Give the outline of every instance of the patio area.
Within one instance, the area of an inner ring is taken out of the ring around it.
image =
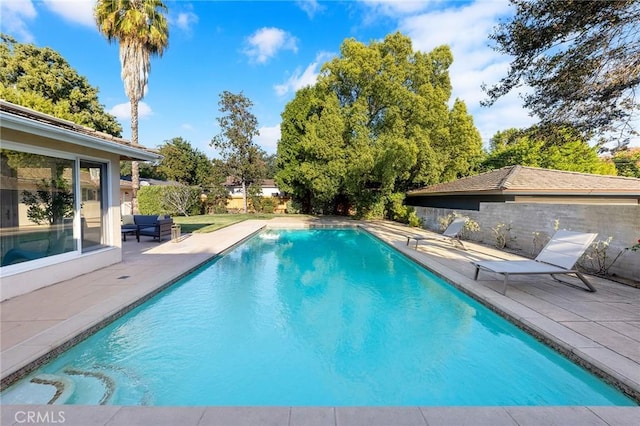
[[[22,374],[25,366],[36,361],[45,363],[54,347],[63,350],[148,299],[209,259],[266,227],[360,226],[442,277],[461,290],[485,304],[577,362],[602,376],[636,399],[640,401],[640,289],[595,277],[588,276],[599,292],[591,293],[557,283],[548,276],[515,276],[505,295],[499,294],[503,278],[490,273],[481,273],[478,281],[473,280],[475,268],[469,262],[474,260],[515,258],[516,256],[482,245],[465,242],[466,252],[443,241],[423,242],[418,249],[406,245],[407,235],[419,233],[431,234],[387,221],[363,222],[330,218],[325,219],[291,218],[282,217],[266,221],[245,221],[211,233],[184,235],[179,242],[166,241],[160,244],[143,237],[139,244],[133,237],[123,243],[123,262],[1,303],[0,354],[3,384]],[[133,425],[137,424],[224,425],[422,425],[453,424],[522,425],[536,424],[635,425],[640,415],[640,407],[184,407],[2,406],[1,425],[22,424],[27,413],[48,414],[54,421],[62,413],[65,425]],[[579,285],[578,279],[566,278]]]

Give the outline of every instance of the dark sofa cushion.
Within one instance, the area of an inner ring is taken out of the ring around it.
[[[157,228],[154,226],[150,226],[152,227],[142,227],[139,229],[139,233],[140,235],[149,236],[158,236]]]
[[[155,226],[158,220],[158,215],[134,215],[134,221],[136,225],[141,226]]]

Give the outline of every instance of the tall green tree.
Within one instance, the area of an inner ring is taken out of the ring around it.
[[[523,135],[523,130],[515,128],[509,128],[511,129],[502,130],[495,133],[489,142],[489,151],[492,152],[498,151],[517,141],[517,139]]]
[[[267,169],[266,174],[266,178],[270,179],[274,178],[277,171],[277,155],[275,154],[270,154],[265,156],[266,168]]]
[[[106,112],[103,105],[99,103],[98,89],[91,86],[85,77],[79,75],[59,53],[49,48],[40,48],[32,44],[19,43],[9,36],[2,34],[0,38],[0,97],[4,100],[83,125],[117,137],[121,136],[122,128],[114,116]]]
[[[616,138],[620,148],[628,142],[628,136],[637,135],[639,104],[635,98],[635,89],[640,83],[640,2],[636,0],[603,0],[593,1],[571,0],[509,0],[516,10],[513,18],[500,24],[490,37],[495,43],[495,50],[514,57],[507,75],[494,86],[485,88],[489,97],[485,104],[489,105],[515,88],[525,84],[534,90],[524,95],[524,105],[540,118],[542,124],[554,123],[569,124],[588,134],[607,134],[611,138]]]
[[[215,184],[221,184],[220,179],[225,180],[221,174],[217,173],[212,163],[203,152],[195,148],[187,141],[180,137],[176,137],[163,143],[160,147],[159,152],[163,157],[157,168],[159,172],[168,179],[173,180],[191,186],[198,186],[204,189],[210,187]]]
[[[125,92],[131,103],[131,141],[133,145],[138,145],[138,109],[139,101],[144,97],[147,87],[151,57],[156,56],[161,57],[168,44],[169,33],[167,20],[164,14],[168,9],[161,0],[98,0],[94,9],[94,15],[99,31],[111,42],[118,42],[121,66],[121,76],[124,83]],[[139,188],[139,167],[138,162],[132,162],[132,211],[137,214],[137,192]]]
[[[226,91],[220,94],[219,109],[223,115],[217,118],[221,130],[220,134],[214,136],[210,144],[214,148],[218,149],[229,173],[242,186],[243,196],[244,212],[247,213],[247,185],[259,183],[265,177],[266,171],[265,152],[253,141],[254,137],[259,135],[257,118],[251,112],[252,102],[241,92],[237,94]]]
[[[612,162],[616,168],[618,176],[622,176],[640,178],[640,148],[630,148],[630,149],[618,151],[612,158]]]
[[[484,158],[482,139],[479,132],[475,126],[472,117],[467,111],[466,105],[460,99],[456,99],[453,107],[449,115],[449,143],[445,152],[447,157],[445,167],[443,173],[442,180],[447,181],[455,180],[476,173],[481,162]]]
[[[448,71],[453,60],[449,47],[441,46],[428,53],[414,52],[410,38],[396,32],[368,45],[352,39],[344,40],[340,50],[340,55],[324,65],[315,86],[299,91],[282,113],[281,138],[278,147],[278,183],[301,203],[303,212],[326,211],[345,213],[355,210],[359,216],[381,216],[388,205],[397,205],[397,194],[416,187],[441,181],[447,168],[452,167],[452,176],[468,173],[469,165],[477,162],[478,136],[461,100],[456,103],[455,111],[450,111],[448,104],[452,91]],[[454,160],[449,152],[454,146],[459,159]]]
[[[546,127],[542,131],[538,126],[525,130],[511,129],[496,134],[491,143],[492,149],[481,165],[481,169],[490,170],[513,165],[519,165],[606,175],[616,175],[616,170],[612,163],[604,160],[598,156],[598,148],[590,146],[585,140],[578,137],[575,129],[559,127],[554,130],[550,127]]]
[[[345,123],[341,115],[337,97],[333,94],[320,91],[317,87],[307,87],[298,91],[295,97],[287,106],[282,114],[281,134],[282,138],[278,146],[276,179],[281,190],[288,193],[302,205],[302,211],[306,213],[315,212],[335,213],[339,202],[337,198],[345,189],[345,180],[348,168],[349,153],[344,142]]]
[[[158,164],[150,162],[144,162],[139,164],[139,176],[141,179],[144,178],[163,180],[168,178],[163,174],[158,171]],[[120,161],[120,176],[127,176],[131,177],[132,174],[131,163],[130,161]]]

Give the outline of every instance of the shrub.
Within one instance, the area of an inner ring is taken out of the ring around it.
[[[495,238],[495,248],[502,249],[512,242],[515,241],[516,237],[512,237],[510,233],[511,229],[511,224],[506,224],[501,223],[497,224],[495,228],[491,228],[494,234]]]
[[[285,212],[288,214],[299,214],[301,210],[301,205],[298,201],[288,200],[286,203]]]
[[[598,275],[609,276],[610,274],[609,270],[624,253],[628,248],[620,251],[615,257],[610,257],[609,252],[610,245],[613,238],[609,237],[605,240],[599,240],[592,243],[579,260],[578,265],[589,272]]]
[[[181,185],[175,186],[163,185],[165,186],[145,186],[140,188],[138,192],[138,201],[140,213],[149,215],[154,214],[182,215],[187,216],[200,213],[200,188]]]
[[[470,233],[475,232],[479,232],[480,228],[479,224],[474,220],[468,218],[460,234],[460,239],[467,239]],[[452,221],[458,217],[462,217],[464,216],[454,213],[450,213],[449,215],[439,218],[438,220],[442,231],[446,230],[446,229]]]
[[[263,213],[267,213],[269,214],[274,213],[276,205],[276,201],[272,198],[268,197],[264,197],[261,201],[261,208],[262,206],[261,212]]]
[[[419,217],[417,215],[414,208],[411,207],[410,210],[411,210],[407,216],[407,222],[409,226],[414,227],[423,227],[424,223],[424,221]]]
[[[391,220],[407,224],[412,227],[423,227],[423,220],[417,216],[415,209],[411,206],[406,206],[404,203],[405,197],[405,193],[393,193],[387,197],[386,208],[386,217]]]
[[[162,207],[163,193],[163,186],[143,186],[137,191],[138,203],[138,207],[141,214],[149,215],[154,214],[171,214],[171,212],[164,211]]]

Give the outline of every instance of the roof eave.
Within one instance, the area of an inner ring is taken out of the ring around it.
[[[414,196],[441,196],[445,195],[449,196],[454,195],[462,196],[477,195],[503,195],[504,191],[497,190],[473,191],[457,191],[435,192],[423,192],[420,190],[416,190],[405,193],[409,197]]]
[[[87,135],[64,129],[48,123],[44,123],[36,120],[8,113],[0,110],[0,119],[2,127],[18,131],[24,132],[81,146],[88,147],[119,155],[121,160],[142,161],[156,161],[162,158],[162,156],[139,147],[129,146],[105,140],[95,136]]]
[[[516,191],[512,190],[503,192],[506,194],[525,196],[561,196],[570,195],[593,196],[636,196],[640,197],[640,192],[632,190],[627,190],[615,189],[611,190],[603,189],[567,189],[561,190],[556,189],[552,190],[520,190]]]
[[[568,189],[564,190],[501,190],[483,191],[427,192],[420,192],[420,190],[412,191],[406,194],[407,197],[418,196],[451,196],[455,195],[460,196],[485,195],[500,195],[523,196],[574,196],[578,195],[585,196],[635,196],[640,197],[640,193],[633,190],[626,191],[622,190],[586,189],[582,190],[578,189]]]

